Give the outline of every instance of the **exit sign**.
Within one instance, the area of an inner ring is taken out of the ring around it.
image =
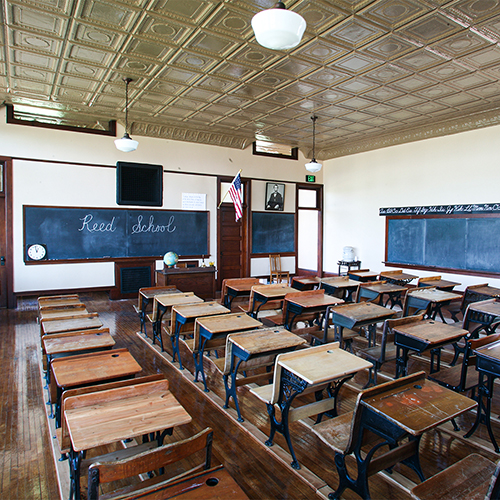
[[[310,183],[314,183],[315,181],[315,176],[313,175],[306,175],[306,182]]]

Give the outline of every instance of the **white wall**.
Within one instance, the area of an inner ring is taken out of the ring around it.
[[[324,162],[323,179],[325,186],[324,251],[324,271],[338,272],[337,260],[341,259],[343,246],[353,246],[363,267],[376,271],[387,269],[383,264],[385,252],[385,217],[378,215],[380,207],[396,207],[500,202],[500,127],[496,126],[440,138],[436,138],[331,160]],[[463,290],[467,285],[488,282],[493,286],[500,287],[500,280],[482,277],[431,272],[418,270],[413,273],[423,277],[440,274],[446,279],[463,283],[457,290]]]

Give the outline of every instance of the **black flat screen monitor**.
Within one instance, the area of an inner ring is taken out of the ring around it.
[[[162,165],[145,164],[122,162],[117,162],[117,184],[116,197],[118,205],[155,206],[162,206],[163,194],[163,169]]]

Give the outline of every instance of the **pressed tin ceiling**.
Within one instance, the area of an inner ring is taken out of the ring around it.
[[[245,148],[258,137],[299,147],[308,158],[312,152],[312,114],[317,114],[316,158],[324,159],[500,123],[500,0],[304,0],[286,1],[286,7],[304,16],[308,26],[300,45],[290,51],[273,51],[257,45],[250,23],[254,13],[273,6],[274,0],[225,1],[195,0],[2,0],[0,43],[0,100],[10,104],[46,108],[57,122],[98,127],[112,118],[124,123],[125,89],[124,76],[134,79],[129,88],[129,125],[131,137],[147,136],[240,148]]]

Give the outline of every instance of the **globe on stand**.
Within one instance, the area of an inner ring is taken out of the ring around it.
[[[165,264],[168,268],[173,268],[177,263],[179,259],[178,255],[174,252],[170,252],[165,253],[163,260]]]

